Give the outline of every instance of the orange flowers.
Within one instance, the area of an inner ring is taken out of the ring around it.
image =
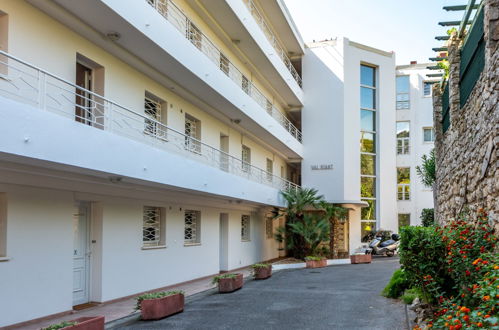
[[[485,301],[489,301],[490,300],[490,296],[487,295],[483,297],[482,300]]]

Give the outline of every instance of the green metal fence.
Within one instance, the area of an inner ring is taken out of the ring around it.
[[[477,14],[473,24],[469,31],[468,35],[461,50],[460,77],[460,106],[463,107],[468,99],[484,67],[485,61],[484,19],[484,11],[482,6]]]

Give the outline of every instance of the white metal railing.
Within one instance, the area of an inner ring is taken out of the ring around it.
[[[262,30],[264,34],[279,56],[293,77],[300,87],[302,87],[302,80],[300,76],[292,64],[286,52],[268,25],[263,16],[258,9],[255,4],[253,0],[243,0],[255,20],[258,24]]]
[[[105,130],[168,151],[179,153],[186,157],[238,176],[282,190],[296,189],[300,186],[250,164],[245,163],[241,160],[185,134],[169,127],[152,117],[145,114],[145,109],[133,111],[91,91],[87,90],[17,58],[10,54],[0,51],[0,95],[18,101],[31,105],[37,108],[57,114],[97,129]]]
[[[167,20],[197,48],[209,58],[214,64],[246,93],[251,97],[270,115],[296,139],[302,143],[302,134],[300,130],[294,126],[286,116],[273,105],[272,101],[265,97],[263,93],[231,62],[209,38],[204,35],[200,29],[170,0],[146,0],[153,8]]]

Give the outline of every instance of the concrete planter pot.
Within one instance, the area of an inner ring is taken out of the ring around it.
[[[327,266],[327,259],[324,259],[320,260],[306,260],[306,268],[322,268]]]
[[[72,326],[62,328],[64,329],[79,330],[103,330],[104,328],[104,323],[105,317],[103,316],[97,316],[93,317],[82,317],[69,321],[72,322],[77,322],[77,324]]]
[[[372,255],[370,254],[363,254],[361,255],[352,255],[350,256],[351,264],[372,263]]]
[[[219,279],[218,284],[219,292],[222,293],[227,293],[235,291],[239,289],[243,286],[243,275],[242,273],[238,273],[235,278],[223,278]]]
[[[272,273],[272,265],[267,266],[269,267],[260,267],[254,268],[254,279],[257,280],[262,280],[271,277]]]
[[[181,292],[176,294],[155,299],[146,299],[141,302],[141,316],[143,320],[155,320],[163,318],[183,311],[184,307],[184,296]]]

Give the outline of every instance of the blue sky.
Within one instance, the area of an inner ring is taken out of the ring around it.
[[[305,42],[315,41],[343,36],[360,43],[387,51],[395,51],[397,64],[406,64],[415,59],[420,63],[429,62],[428,58],[436,55],[430,48],[441,46],[442,42],[433,39],[437,35],[445,35],[447,29],[438,25],[439,21],[461,20],[463,12],[447,12],[441,9],[445,5],[467,4],[468,0],[284,0]]]

